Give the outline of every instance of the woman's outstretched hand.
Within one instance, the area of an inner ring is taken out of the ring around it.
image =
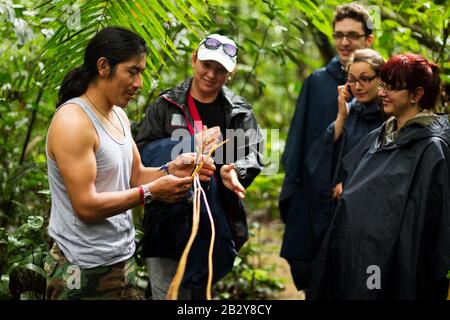
[[[234,192],[239,198],[243,199],[245,196],[245,189],[241,184],[239,181],[238,177],[237,172],[235,169],[235,164],[233,163],[228,165],[223,165],[220,171],[221,176],[223,184],[230,190]]]

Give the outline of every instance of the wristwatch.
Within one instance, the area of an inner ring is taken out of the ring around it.
[[[151,203],[153,200],[153,196],[150,191],[148,187],[146,185],[142,185],[143,195],[143,201],[144,205]]]

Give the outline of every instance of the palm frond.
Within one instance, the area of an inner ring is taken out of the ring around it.
[[[198,36],[195,26],[205,30],[195,15],[208,17],[205,9],[207,4],[204,0],[119,0],[115,1],[101,0],[80,1],[76,2],[69,0],[51,1],[45,0],[36,7],[46,8],[49,16],[55,18],[53,35],[44,46],[39,59],[47,61],[44,71],[45,75],[50,82],[50,87],[55,88],[61,83],[62,79],[67,72],[77,66],[82,64],[83,51],[90,39],[101,29],[106,26],[121,26],[133,30],[141,35],[148,45],[150,52],[147,59],[147,65],[153,76],[159,77],[158,72],[161,65],[166,67],[165,58],[175,60],[174,55],[178,53],[176,47],[169,37],[169,29],[174,24],[183,26]],[[151,74],[147,71],[144,75],[144,89],[150,82]],[[71,25],[69,19],[79,19],[78,26]]]
[[[319,8],[313,1],[309,0],[293,0],[293,5],[306,15],[311,21],[311,22],[318,30],[324,34],[331,40],[332,32],[332,28],[330,24],[329,18],[323,14]]]

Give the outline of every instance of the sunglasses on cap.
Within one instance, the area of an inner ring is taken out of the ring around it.
[[[214,38],[207,38],[199,45],[204,44],[206,48],[212,50],[216,50],[222,46],[225,53],[226,54],[231,57],[235,57],[236,56],[238,52],[238,48],[235,46],[231,44],[226,43],[224,44],[222,43],[218,40]]]

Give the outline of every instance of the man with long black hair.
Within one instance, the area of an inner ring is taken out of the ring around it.
[[[135,276],[133,255],[135,250],[135,232],[130,208],[154,199],[169,202],[176,202],[187,193],[191,184],[190,174],[195,158],[194,154],[185,154],[169,163],[166,171],[155,168],[146,168],[142,165],[138,150],[131,136],[130,126],[127,116],[123,110],[142,85],[141,75],[146,65],[147,46],[140,36],[124,28],[108,27],[97,33],[87,46],[83,65],[66,74],[60,89],[58,107],[48,131],[46,149],[48,164],[48,177],[52,198],[49,232],[55,243],[45,261],[45,269],[47,273],[47,299],[136,299]],[[204,158],[208,162],[201,173],[201,180],[209,180],[215,168],[211,159]]]

